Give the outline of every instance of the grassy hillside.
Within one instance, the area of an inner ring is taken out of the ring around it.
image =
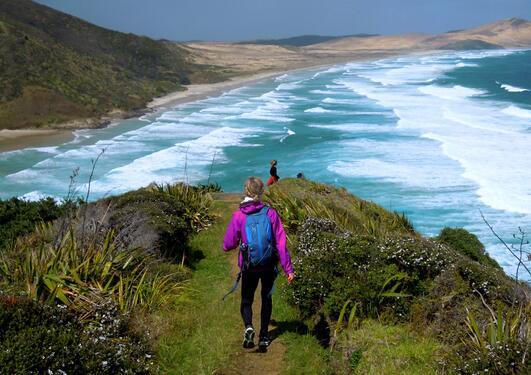
[[[74,373],[263,374],[529,374],[531,343],[531,291],[528,284],[510,279],[488,255],[476,237],[463,229],[447,228],[436,238],[426,238],[417,233],[406,218],[333,186],[299,179],[285,179],[270,188],[264,199],[277,210],[285,224],[296,277],[291,286],[280,276],[274,296],[273,320],[270,329],[272,344],[266,353],[242,349],[238,292],[221,301],[237,274],[236,253],[227,254],[220,251],[223,233],[239,201],[239,194],[212,194],[216,186],[191,187],[186,185],[153,186],[91,203],[56,208],[51,201],[24,204],[14,200],[0,203],[0,223],[10,234],[0,245],[0,369],[14,374],[70,372]],[[52,220],[66,212],[55,224],[39,225],[33,233],[29,228],[41,221]],[[46,206],[54,210],[47,216],[41,214]]]
[[[96,26],[77,18],[27,0],[0,0],[0,128],[40,127],[80,118],[97,117],[115,109],[129,111],[141,108],[155,96],[181,89],[183,84],[217,79],[217,75],[207,67],[190,63],[186,52],[173,43],[112,31]]]

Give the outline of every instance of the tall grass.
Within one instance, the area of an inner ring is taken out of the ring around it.
[[[210,209],[213,203],[213,199],[210,193],[221,190],[219,186],[214,184],[195,187],[184,183],[178,183],[176,184],[168,184],[162,185],[154,184],[152,187],[153,190],[167,194],[182,203],[185,211],[185,218],[196,233],[210,226],[214,217],[211,213]]]
[[[121,250],[115,244],[115,235],[113,231],[108,232],[102,244],[88,242],[82,245],[75,238],[74,231],[70,230],[57,247],[44,240],[53,230],[52,225],[42,225],[32,237],[20,240],[11,250],[0,254],[0,269],[1,283],[6,290],[21,291],[34,300],[48,303],[59,302],[80,312],[87,318],[102,302],[110,298],[116,302],[122,311],[129,311],[140,305],[148,309],[158,306],[166,301],[168,297],[183,288],[183,284],[173,283],[171,274],[163,275],[152,271],[158,260],[141,249]]]
[[[367,234],[377,236],[387,236],[390,232],[414,233],[413,226],[404,214],[387,212],[384,208],[373,203],[359,199],[349,194],[343,189],[339,189],[309,181],[299,181],[295,183],[289,180],[270,188],[265,197],[265,201],[278,211],[285,225],[293,232],[307,217],[314,217],[328,219],[334,221],[342,229],[352,233]],[[297,185],[297,189],[293,189],[293,185]]]

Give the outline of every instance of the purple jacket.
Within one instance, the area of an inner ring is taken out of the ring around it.
[[[241,242],[247,242],[245,230],[246,215],[256,212],[264,207],[263,202],[249,202],[240,205],[239,210],[234,212],[232,218],[225,235],[223,245],[223,251],[229,251],[239,246]],[[275,236],[275,242],[277,249],[281,266],[286,274],[293,273],[293,269],[290,255],[286,247],[286,235],[280,217],[274,209],[270,208],[266,214],[271,222],[273,235]],[[238,265],[242,267],[243,260],[240,253]]]

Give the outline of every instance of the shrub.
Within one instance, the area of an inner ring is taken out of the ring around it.
[[[0,367],[3,373],[16,374],[38,374],[48,370],[55,371],[60,370],[70,373],[78,373],[83,369],[80,363],[81,357],[81,351],[78,346],[80,339],[81,326],[75,317],[63,308],[35,304],[29,300],[12,297],[0,297]]]
[[[298,255],[294,262],[297,274],[292,290],[292,300],[299,308],[304,317],[309,317],[322,312],[336,319],[345,301],[349,300],[361,302],[361,309],[365,314],[374,316],[384,309],[386,305],[393,305],[397,314],[404,314],[404,309],[397,306],[399,298],[407,296],[401,291],[413,290],[415,281],[406,274],[402,273],[395,264],[385,262],[385,258],[380,256],[376,239],[371,236],[354,235],[340,232],[339,228],[329,221],[321,219],[309,219],[301,225]],[[321,231],[326,229],[332,232]]]
[[[25,298],[0,296],[0,366],[2,373],[17,374],[70,373],[85,373],[89,374],[102,373],[110,374],[127,373],[148,373],[155,368],[152,359],[152,355],[142,339],[132,334],[127,327],[127,319],[119,313],[118,309],[108,304],[102,307],[103,312],[97,314],[91,325],[84,327],[75,316],[63,306],[37,304]]]
[[[431,240],[420,237],[404,236],[398,236],[390,236],[382,240],[378,247],[381,256],[389,263],[395,264],[403,271],[416,275],[422,279],[432,278],[439,274],[444,268],[451,264],[455,257],[447,247]]]
[[[154,190],[164,193],[173,198],[178,200],[184,206],[184,218],[195,233],[208,227],[212,222],[213,217],[210,213],[210,208],[213,202],[212,196],[209,194],[212,192],[217,192],[221,190],[220,186],[214,184],[193,186],[182,183],[178,183],[173,185],[155,185]]]
[[[109,232],[103,244],[93,243],[81,244],[75,240],[73,231],[69,231],[70,235],[63,240],[58,247],[44,241],[36,246],[31,246],[34,239],[30,238],[18,242],[16,247],[10,252],[0,254],[0,283],[4,288],[23,292],[32,299],[44,302],[60,302],[90,318],[101,299],[112,298],[123,311],[129,311],[140,305],[146,309],[154,308],[182,288],[181,284],[173,282],[172,275],[150,272],[157,260],[142,249],[123,251],[116,246],[114,232]],[[42,240],[47,234],[37,235]]]
[[[179,183],[174,185],[152,185],[147,188],[131,192],[108,200],[95,203],[89,216],[108,216],[105,226],[113,229],[119,234],[120,248],[131,248],[140,247],[181,261],[185,258],[189,236],[210,226],[214,218],[210,211],[213,200],[207,187],[195,187]]]
[[[8,246],[13,244],[18,237],[32,232],[38,223],[52,221],[60,217],[64,212],[64,207],[56,203],[52,198],[48,198],[33,202],[23,200],[16,198],[12,198],[8,200],[0,201],[0,226],[2,229],[0,232],[0,250]]]
[[[463,255],[464,255],[482,264],[500,268],[499,264],[486,253],[484,246],[475,235],[462,228],[454,228],[444,227],[437,238],[439,242],[446,244]]]
[[[495,374],[528,374],[531,367],[531,362],[529,355],[531,348],[531,324],[528,320],[530,310],[530,306],[519,310],[509,310],[504,314],[500,309],[496,315],[491,308],[487,306],[491,313],[490,319],[483,325],[477,322],[473,313],[469,312],[466,319],[466,324],[468,328],[468,336],[463,342],[463,346],[458,350],[454,366],[455,371],[462,374],[488,373]]]
[[[181,257],[186,248],[187,240],[193,229],[190,223],[186,218],[186,207],[182,200],[165,192],[151,189],[142,189],[130,192],[115,198],[111,201],[112,209],[109,220],[109,227],[114,229],[120,235],[121,247],[128,248],[141,247],[147,250],[155,250],[167,256],[174,257]]]

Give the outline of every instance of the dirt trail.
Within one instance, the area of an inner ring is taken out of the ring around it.
[[[213,374],[218,375],[275,375],[281,373],[286,348],[275,336],[276,329],[273,316],[273,321],[269,328],[270,336],[272,340],[271,344],[265,353],[260,352],[257,347],[250,349],[245,349],[241,346],[236,348],[234,353],[230,357],[229,363],[221,369],[216,370]],[[260,327],[260,317],[261,301],[260,294],[260,285],[255,294],[255,299],[253,305],[253,323],[254,327]],[[234,202],[233,210],[238,209],[239,196],[235,194],[216,195],[216,199]],[[235,280],[239,269],[237,262],[236,249],[230,254],[231,268],[231,277]],[[231,298],[240,298],[241,283],[238,289]],[[236,329],[241,330],[243,337],[243,324]],[[259,339],[255,336],[255,345]]]

